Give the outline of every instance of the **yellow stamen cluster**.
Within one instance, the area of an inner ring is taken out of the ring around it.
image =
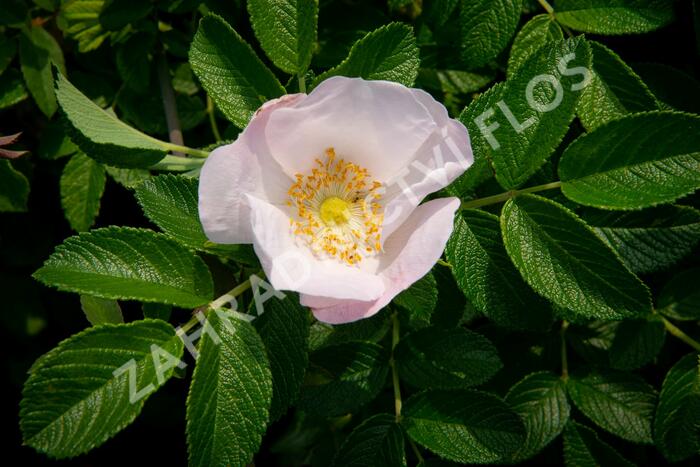
[[[312,168],[310,175],[295,174],[296,180],[288,191],[290,199],[287,203],[294,211],[291,221],[293,232],[305,239],[314,253],[322,257],[332,257],[351,265],[359,263],[363,257],[373,255],[381,251],[381,226],[383,219],[379,190],[382,183],[370,180],[368,170],[344,159],[336,159],[334,148],[327,148],[325,161],[316,158],[317,167]]]

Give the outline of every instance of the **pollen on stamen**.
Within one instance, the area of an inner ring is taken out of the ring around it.
[[[318,256],[334,258],[349,265],[356,265],[366,256],[374,255],[381,251],[381,226],[383,219],[380,202],[381,195],[379,191],[382,186],[381,182],[371,179],[367,169],[343,158],[338,158],[333,147],[325,149],[325,161],[320,158],[315,159],[316,166],[307,174],[295,174],[295,181],[288,190],[289,200],[286,204],[294,210],[291,220],[293,232],[307,242],[312,251]]]

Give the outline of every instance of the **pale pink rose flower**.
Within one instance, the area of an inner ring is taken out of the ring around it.
[[[368,81],[357,78],[334,77],[326,80],[308,94],[292,94],[264,104],[234,143],[214,149],[201,170],[199,189],[199,214],[207,237],[213,242],[225,244],[252,243],[273,288],[300,292],[301,304],[310,307],[318,321],[342,324],[374,315],[402,291],[429,272],[439,258],[452,231],[454,215],[460,204],[456,197],[437,199],[419,205],[426,195],[442,189],[465,171],[473,162],[468,132],[460,122],[449,117],[445,108],[424,91],[385,81]]]

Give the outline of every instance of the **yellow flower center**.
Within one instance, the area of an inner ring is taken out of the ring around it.
[[[350,203],[336,196],[331,196],[323,201],[320,206],[320,216],[323,222],[328,225],[342,225],[348,222],[352,214],[349,209]]]
[[[354,163],[342,159],[336,160],[335,150],[329,147],[326,151],[326,160],[315,159],[317,166],[312,169],[310,174],[295,174],[296,180],[288,191],[290,199],[287,203],[293,210],[291,221],[293,232],[304,239],[317,256],[335,258],[348,264],[356,264],[366,256],[371,256],[381,251],[381,227],[383,220],[382,208],[379,202],[381,183],[377,181],[370,181],[368,170]]]

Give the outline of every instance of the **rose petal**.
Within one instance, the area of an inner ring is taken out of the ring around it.
[[[253,196],[248,196],[248,202],[251,208],[251,217],[255,251],[272,286],[276,289],[297,291],[303,294],[320,295],[340,299],[354,298],[361,300],[374,300],[381,296],[384,291],[384,283],[381,277],[364,271],[356,267],[344,265],[334,259],[320,260],[313,255],[306,246],[297,244],[296,239],[291,232],[289,216],[281,209]]]
[[[354,300],[332,300],[327,297],[302,295],[301,303],[312,308],[313,315],[320,321],[335,324],[351,322],[372,316],[385,306],[399,293],[427,274],[440,257],[453,228],[454,215],[460,204],[458,198],[445,198],[430,201],[418,207],[385,243],[385,254],[380,258],[379,275],[384,281],[386,289],[383,295],[374,301],[363,300],[356,296]]]
[[[398,84],[384,81],[367,81],[357,78],[333,77],[324,81],[309,94],[308,98],[289,107],[275,111],[264,131],[273,156],[290,176],[300,173],[307,173],[316,166],[315,159],[322,158],[326,149],[333,146],[338,156],[367,168],[372,179],[382,181],[387,180],[414,158],[416,152],[437,127],[428,111],[410,89]]]
[[[465,126],[457,120],[450,119],[445,108],[428,94],[422,90],[414,89],[413,92],[418,100],[429,110],[439,127],[419,150],[413,160],[402,171],[395,174],[395,179],[390,182],[384,195],[385,205],[382,234],[387,239],[412,212],[415,207],[429,194],[438,191],[451,183],[473,164],[473,156],[468,132]]]
[[[255,114],[250,123],[234,143],[217,148],[210,154],[201,171],[199,187],[199,208],[200,218],[206,235],[212,242],[228,244],[252,243],[253,236],[250,226],[250,209],[244,194],[251,193],[262,199],[275,203],[281,203],[286,200],[289,187],[293,182],[282,170],[271,156],[265,143],[264,130],[272,111],[302,101],[306,96],[302,94],[294,94],[267,102]]]

